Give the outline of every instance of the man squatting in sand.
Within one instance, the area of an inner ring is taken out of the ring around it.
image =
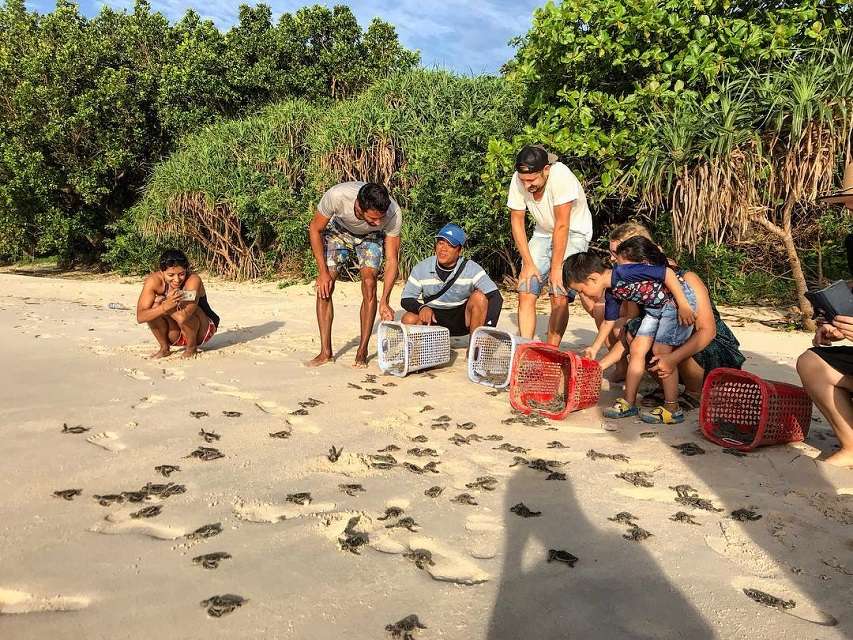
[[[461,256],[467,238],[463,229],[456,224],[448,223],[435,236],[435,254],[416,265],[409,276],[402,294],[401,305],[406,311],[402,319],[403,324],[416,325],[430,325],[434,324],[448,328],[452,337],[466,335],[483,325],[494,327],[499,319],[503,300],[495,284],[480,265]]]
[[[160,270],[149,274],[146,278],[137,305],[137,323],[147,323],[159,345],[159,349],[151,355],[152,359],[170,356],[172,346],[185,347],[182,357],[193,357],[197,352],[198,346],[209,341],[217,330],[221,318],[209,306],[204,285],[199,275],[191,272],[188,259],[182,251],[172,248],[162,254],[159,262]]]
[[[522,337],[533,338],[536,331],[536,302],[545,284],[549,285],[551,305],[547,342],[555,346],[559,345],[566,328],[569,314],[568,303],[574,299],[574,292],[566,288],[563,281],[562,264],[567,256],[586,251],[593,234],[592,218],[582,186],[571,170],[540,146],[528,145],[521,149],[516,158],[516,170],[510,183],[507,205],[510,210],[512,234],[522,261],[522,266],[518,284],[519,301],[518,314],[519,332]],[[525,211],[529,211],[537,223],[532,236],[528,241],[525,225],[526,218]]]
[[[356,263],[360,273],[363,298],[360,313],[360,337],[354,367],[363,368],[367,366],[367,349],[377,310],[377,276],[385,256],[383,288],[379,309],[381,320],[394,320],[394,314],[389,301],[398,271],[402,211],[384,186],[375,183],[345,182],[330,188],[321,198],[315,215],[309,226],[309,238],[319,271],[316,283],[316,309],[321,341],[321,352],[306,365],[318,366],[334,360],[331,335],[334,312],[332,297],[339,271],[352,260]]]

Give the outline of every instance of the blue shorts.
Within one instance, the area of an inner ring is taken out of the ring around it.
[[[677,347],[685,343],[692,336],[694,325],[683,326],[679,324],[677,306],[673,303],[658,308],[644,307],[645,314],[642,318],[636,336],[653,337],[656,343]],[[687,299],[695,313],[697,305],[695,294],[688,284],[682,282],[682,288]]]
[[[541,294],[544,287],[549,281],[551,266],[553,237],[549,235],[539,235],[535,232],[527,244],[534,264],[540,274],[540,278],[531,277],[529,282],[519,281],[518,288],[518,293],[531,293],[537,296]],[[574,254],[585,252],[588,247],[588,241],[584,236],[570,232],[564,258]],[[567,296],[570,302],[574,300],[576,293],[571,289],[562,289],[551,293],[558,296]]]

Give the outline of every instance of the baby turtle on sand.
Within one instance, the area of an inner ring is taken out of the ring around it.
[[[617,474],[615,477],[622,479],[631,484],[638,487],[644,487],[649,488],[654,486],[651,475],[649,473],[641,471],[637,471],[635,472],[625,472]]]
[[[541,515],[541,511],[533,511],[528,508],[524,503],[519,503],[510,508],[510,511],[523,518],[537,517]]]
[[[554,561],[568,564],[571,568],[578,562],[579,558],[564,550],[560,550],[550,549],[548,552],[547,563],[556,562]]]
[[[136,512],[130,514],[130,517],[134,519],[148,518],[155,517],[161,514],[162,510],[162,505],[152,505],[144,508]]]
[[[424,491],[424,495],[428,497],[435,498],[439,496],[443,491],[443,487],[434,486]]]
[[[284,430],[272,433],[268,433],[269,437],[279,439],[286,439],[290,438],[292,434],[292,430]]]
[[[67,424],[63,423],[62,429],[62,433],[71,434],[81,434],[86,432],[90,430],[90,427],[84,427],[79,425],[69,428]]]
[[[164,499],[176,495],[182,494],[186,492],[186,488],[185,485],[173,483],[160,484],[148,483],[140,490],[149,495],[155,495]]]
[[[557,394],[553,399],[547,402],[540,402],[531,399],[529,402],[529,407],[551,413],[557,413],[563,411],[566,406],[565,396],[562,394]]]
[[[345,493],[351,497],[356,497],[358,492],[365,492],[365,490],[361,484],[339,484],[338,489]]]
[[[697,522],[693,519],[693,516],[683,511],[679,511],[670,517],[670,520],[677,522],[685,523],[695,525],[701,525],[701,523]]]
[[[377,375],[375,374],[365,374],[365,379],[361,381],[362,383],[371,384],[375,384],[377,381]]]
[[[386,453],[390,452],[399,451],[400,447],[396,445],[392,444],[388,444],[385,448],[378,450],[378,453]]]
[[[645,432],[642,432],[639,434],[641,438],[652,438],[656,437],[660,434],[659,433],[655,431],[649,431]]]
[[[220,440],[221,435],[211,431],[211,432],[206,431],[202,428],[199,433],[199,434],[207,443],[211,443]]]
[[[150,493],[143,488],[142,490],[138,491],[126,491],[122,492],[122,496],[129,502],[133,503],[137,503],[141,502],[145,500],[149,497]]]
[[[412,395],[420,397],[425,397],[429,394],[427,392],[423,391],[414,391]]]
[[[748,457],[748,454],[744,453],[744,452],[737,449],[731,448],[723,448],[722,451],[723,453],[737,457]]]
[[[411,441],[419,443],[424,443],[428,442],[429,438],[425,435],[422,434],[411,438]]]
[[[592,459],[590,460],[607,459],[628,463],[630,462],[630,458],[623,454],[613,454],[601,453],[591,449],[587,451],[586,457]]]
[[[389,467],[397,464],[397,461],[395,457],[389,454],[371,454],[367,457],[369,457],[374,467],[375,466],[387,466]]]
[[[376,396],[367,394],[363,395],[358,395],[359,399],[366,400],[371,400],[376,399]]]
[[[359,547],[363,546],[369,542],[369,534],[356,531],[355,528],[360,520],[361,516],[353,516],[349,521],[338,541],[342,551],[348,551],[353,554],[360,555]]]
[[[528,453],[528,449],[519,446],[515,446],[509,443],[504,443],[492,449],[494,450],[506,451],[508,452],[524,454]]]
[[[419,526],[416,522],[412,517],[405,517],[394,523],[386,525],[386,528],[404,528],[412,532],[417,532]]]
[[[497,479],[491,476],[482,476],[477,478],[475,482],[467,483],[465,486],[470,489],[481,489],[487,491],[493,491],[496,487],[498,483]]]
[[[682,455],[689,456],[701,455],[705,454],[705,450],[700,447],[700,446],[693,442],[689,442],[678,445],[671,445],[672,448],[679,450]]]
[[[412,448],[407,451],[407,454],[417,457],[438,457],[438,454],[436,450],[431,448]]]
[[[305,401],[297,403],[303,408],[314,408],[325,403],[321,401],[310,397]]]
[[[426,472],[439,473],[437,466],[440,462],[431,461],[422,467],[420,467],[412,463],[406,462],[403,463],[403,467],[412,472],[418,474],[422,474]]]
[[[342,454],[343,448],[339,449],[338,450],[335,446],[331,446],[329,450],[327,456],[328,460],[333,463],[336,463]]]
[[[552,441],[548,443],[547,444],[547,448],[551,448],[560,449],[567,448],[564,444],[559,441]]]
[[[420,622],[417,615],[412,614],[395,623],[386,625],[385,630],[390,633],[392,638],[399,638],[402,640],[414,640],[413,632],[419,629],[426,629],[427,627]]]
[[[567,477],[565,473],[553,471],[546,477],[546,480],[566,481]]]
[[[745,588],[743,590],[744,594],[754,601],[765,606],[783,611],[794,608],[797,603],[793,600],[786,601],[782,599],[757,589]]]
[[[154,470],[159,473],[164,477],[168,478],[174,472],[180,472],[181,470],[179,466],[166,464],[168,465],[159,465],[154,467]]]
[[[473,422],[466,422],[461,424],[457,423],[456,425],[457,429],[464,430],[470,430],[475,429],[477,425]]]
[[[638,518],[629,512],[619,512],[613,517],[608,519],[609,521],[616,522],[623,524],[630,525],[634,524],[634,520]]]
[[[220,561],[233,558],[228,552],[214,552],[194,557],[192,560],[194,564],[200,565],[204,568],[210,570],[218,568]]]
[[[186,458],[197,458],[203,461],[210,461],[226,457],[218,449],[209,447],[203,447],[201,446],[189,454]]]
[[[490,391],[486,392],[486,395],[493,397],[496,397],[505,391],[501,389],[497,389]]]
[[[525,466],[529,464],[529,460],[521,456],[514,456],[513,461],[509,466],[514,467],[520,465],[525,465]]]
[[[414,562],[418,569],[425,569],[425,566],[434,566],[435,564],[432,558],[432,554],[429,550],[423,549],[413,549],[403,555],[403,557]]]
[[[435,422],[448,422],[448,423],[452,421],[452,419],[448,414],[447,416],[446,414],[432,420]]]
[[[436,430],[442,430],[447,431],[449,428],[449,423],[436,423],[431,425],[431,429]]]
[[[457,446],[466,445],[471,444],[468,438],[457,433],[455,433],[447,440]]]
[[[392,382],[387,382],[382,384],[382,387],[397,387],[398,385],[396,383]]]
[[[490,434],[485,437],[486,442],[487,441],[501,441],[505,438],[501,435],[497,434]]]
[[[467,493],[463,493],[450,500],[452,502],[465,505],[476,506],[478,505],[474,497]]]
[[[384,390],[379,388],[373,388],[369,389],[365,389],[370,393],[378,396],[382,396],[387,394],[388,393]]]
[[[676,502],[693,508],[716,512],[722,512],[723,508],[715,508],[709,500],[698,497],[698,492],[689,485],[683,484],[668,488],[677,492]]]
[[[435,408],[430,405],[425,405],[420,411],[420,413],[426,413],[426,412],[434,410],[434,409]]]
[[[208,417],[209,413],[205,411],[190,411],[190,415],[194,418],[199,419],[203,417]]]
[[[479,442],[483,440],[483,438],[477,434],[476,433],[472,433],[467,436],[467,439],[468,443],[475,442]]]
[[[286,499],[285,497],[286,502],[290,502],[303,506],[312,502],[312,497],[310,492],[301,492],[299,493],[287,494]]]
[[[93,495],[93,498],[97,500],[101,506],[110,506],[113,504],[119,504],[124,502],[125,500],[124,496],[120,494],[107,494],[103,495]]]
[[[78,496],[82,494],[82,489],[67,489],[65,490],[54,491],[53,495],[68,501],[72,501],[74,497]]]
[[[401,516],[405,511],[401,508],[396,506],[386,507],[384,516],[376,518],[378,520],[383,521],[392,518],[396,518]]]
[[[293,411],[288,415],[295,416],[305,416],[309,415],[309,411],[305,408],[304,407]]]
[[[528,462],[528,468],[545,473],[550,473],[554,471],[549,467],[558,466],[562,466],[565,464],[556,460],[546,460],[538,458]]]
[[[206,608],[209,616],[218,618],[231,613],[238,608],[242,606],[249,601],[238,595],[232,594],[214,595],[213,596],[201,602],[201,606]]]
[[[362,389],[364,388],[359,385],[354,383],[348,382],[347,385],[350,389],[351,388],[359,390],[364,390]]]
[[[221,533],[223,529],[221,523],[213,523],[205,525],[186,535],[185,537],[190,540],[200,540],[213,537]]]
[[[631,524],[630,528],[626,534],[622,534],[624,539],[639,542],[640,542],[649,538],[654,535],[646,530],[641,528],[635,524]]]
[[[236,411],[224,411],[222,412],[223,416],[230,418],[234,418],[241,417],[243,413]]]
[[[734,520],[743,522],[744,521],[756,521],[761,519],[762,515],[755,512],[747,509],[741,508],[731,512],[731,518]]]

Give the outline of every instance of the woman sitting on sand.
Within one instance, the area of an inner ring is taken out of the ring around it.
[[[661,381],[677,371],[684,388],[679,400],[684,409],[698,408],[705,376],[714,369],[719,367],[740,368],[745,360],[738,341],[730,329],[720,317],[704,283],[695,273],[678,269],[672,265],[696,294],[696,314],[693,334],[686,342],[670,353],[652,358],[648,370]],[[639,306],[629,303],[623,303],[620,309],[620,320],[615,331],[617,338],[608,354],[599,361],[603,370],[624,360],[627,351],[626,346],[636,334],[641,322]],[[610,249],[612,255],[621,242],[637,235],[653,240],[648,229],[639,223],[626,223],[616,228],[610,235]],[[641,399],[642,406],[653,407],[663,403],[663,393],[658,390]],[[595,304],[587,309],[599,324],[603,318],[603,302],[600,311]]]
[[[197,352],[198,346],[209,341],[217,330],[221,318],[209,307],[204,286],[199,275],[191,272],[188,259],[182,251],[172,248],[162,254],[159,262],[160,270],[147,275],[137,306],[137,323],[147,323],[159,345],[159,349],[151,355],[152,359],[170,356],[172,346],[185,348],[182,357],[193,357]]]

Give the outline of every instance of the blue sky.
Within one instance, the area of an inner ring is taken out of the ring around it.
[[[526,33],[530,26],[533,9],[544,4],[545,0],[476,0],[465,2],[442,0],[356,0],[332,2],[317,2],[293,0],[271,0],[266,3],[271,6],[275,15],[291,11],[308,4],[348,4],[362,25],[366,26],[373,17],[379,17],[395,25],[402,42],[407,47],[420,50],[424,65],[445,67],[464,74],[496,73],[502,64],[513,55],[513,50],[507,44],[510,38]],[[151,0],[152,7],[175,21],[188,9],[193,8],[201,15],[212,19],[223,30],[235,23],[240,0]],[[79,0],[81,11],[88,16],[96,14],[104,3],[116,8],[132,7],[133,0],[112,0],[108,2],[93,0]],[[28,0],[28,6],[40,12],[50,12],[54,6],[53,0]]]

